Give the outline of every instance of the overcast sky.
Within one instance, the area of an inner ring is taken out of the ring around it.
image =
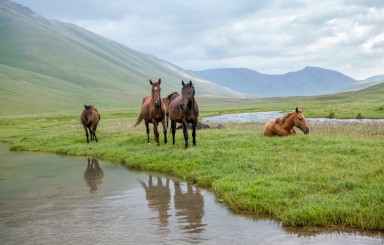
[[[305,0],[156,0],[139,0],[135,1],[115,0],[14,0],[50,19],[56,19],[76,24],[103,36],[121,43],[135,50],[151,54],[188,70],[202,70],[214,68],[247,68],[268,74],[281,74],[302,69],[306,66],[315,66],[339,71],[356,79],[363,79],[375,75],[384,74],[384,0],[323,0],[319,1]]]

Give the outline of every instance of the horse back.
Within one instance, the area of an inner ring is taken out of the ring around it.
[[[275,135],[274,130],[274,129],[276,122],[276,118],[268,120],[264,127],[264,136],[271,136]]]

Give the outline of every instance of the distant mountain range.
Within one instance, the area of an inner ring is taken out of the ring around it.
[[[241,94],[198,77],[172,64],[148,54],[138,52],[116,42],[93,33],[75,25],[54,20],[49,20],[22,5],[6,0],[0,0],[0,115],[14,115],[28,113],[42,113],[46,112],[81,109],[84,104],[91,104],[104,108],[139,107],[144,96],[150,93],[149,79],[156,80],[162,78],[162,93],[163,97],[174,91],[181,91],[181,80],[192,80],[195,86],[197,96],[212,97],[237,97]]]
[[[213,69],[201,71],[191,71],[192,73],[197,75],[204,79],[212,81],[218,84],[246,94],[261,97],[295,96],[308,96],[325,94],[339,92],[357,83],[357,80],[354,79],[336,71],[315,67],[306,67],[299,71],[278,75],[269,75],[260,73],[249,69],[240,68]]]
[[[366,79],[366,80],[356,82],[356,83],[349,86],[342,91],[356,91],[364,89],[381,83],[384,83],[384,75],[378,75]]]

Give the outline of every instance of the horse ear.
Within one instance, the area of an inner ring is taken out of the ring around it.
[[[87,106],[85,105],[84,104],[84,108],[87,109]]]
[[[149,79],[150,85],[153,85],[153,81],[152,83],[151,79]]]
[[[185,86],[185,84],[183,80],[182,81],[182,86]]]
[[[295,111],[296,111],[297,114],[299,111],[297,106]]]
[[[192,83],[191,79],[189,83],[192,87],[193,86]]]
[[[160,86],[161,82],[161,78],[159,78],[158,83]]]

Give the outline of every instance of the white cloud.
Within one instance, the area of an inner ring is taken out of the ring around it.
[[[162,1],[150,0],[131,1],[119,0],[102,1],[94,0],[38,0],[15,0],[30,7],[45,16],[72,22],[104,36],[122,43],[131,48],[154,55],[186,69],[204,69],[226,67],[245,67],[264,73],[282,73],[301,69],[306,66],[317,66],[337,70],[360,80],[373,75],[384,74],[383,62],[384,4],[383,0],[342,0],[334,1],[330,0],[316,1],[303,0],[287,1],[276,0],[266,1],[239,0],[235,1],[203,0],[188,1],[184,0],[166,0]]]

